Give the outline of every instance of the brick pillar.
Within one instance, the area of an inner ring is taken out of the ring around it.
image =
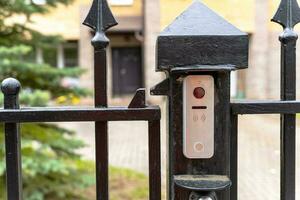
[[[145,86],[148,90],[162,80],[163,80],[163,73],[155,73],[155,68],[156,64],[155,59],[155,53],[156,39],[158,34],[161,30],[160,29],[160,1],[158,0],[144,0],[144,66],[145,82]],[[157,99],[157,97],[150,97],[150,99]]]
[[[268,81],[267,92],[268,98],[273,99],[280,99],[280,49],[280,43],[278,39],[278,38],[281,33],[276,31],[270,31],[268,43],[269,43],[269,49],[268,54],[269,52],[268,59],[268,71],[267,75]]]
[[[262,99],[267,98],[267,83],[268,85],[267,77],[268,69],[267,71],[268,59],[268,35],[269,37],[268,30],[269,15],[268,8],[268,1],[255,0],[255,29],[254,33],[252,37],[250,49],[250,64],[246,74],[246,94],[247,98]]]
[[[93,67],[93,57],[94,53],[93,52],[93,48],[90,41],[92,37],[89,28],[81,24],[84,20],[89,10],[89,7],[82,6],[80,10],[80,25],[79,23],[80,28],[79,47],[79,66],[86,70],[84,74],[80,77],[80,82],[81,86],[87,88],[92,89],[94,84],[93,83],[94,79],[93,74],[94,74]]]

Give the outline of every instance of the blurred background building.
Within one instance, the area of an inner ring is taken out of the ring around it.
[[[155,73],[155,43],[157,35],[177,16],[191,4],[193,0],[108,0],[119,25],[109,30],[108,35],[111,41],[108,57],[109,65],[108,74],[109,98],[111,103],[120,101],[120,96],[123,102],[128,95],[132,95],[137,88],[144,87],[148,90],[164,78],[163,74]],[[204,3],[243,31],[248,32],[251,39],[250,46],[250,64],[249,69],[232,75],[232,96],[239,98],[279,98],[280,76],[280,54],[278,37],[281,31],[280,26],[271,23],[270,20],[279,4],[279,0],[219,0],[203,0]],[[32,27],[37,28],[44,34],[59,34],[63,36],[64,42],[56,46],[36,50],[36,61],[49,63],[60,68],[72,66],[79,66],[85,69],[86,73],[78,80],[79,84],[89,88],[93,88],[93,51],[90,41],[93,35],[90,29],[80,24],[84,19],[93,0],[74,0],[74,3],[68,6],[59,6],[46,16],[34,16]]]

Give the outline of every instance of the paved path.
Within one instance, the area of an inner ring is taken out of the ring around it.
[[[279,200],[280,155],[279,146],[280,137],[279,132],[279,116],[240,116],[239,137],[239,199],[244,200]],[[109,124],[110,136],[109,140],[110,144],[110,164],[113,165],[133,169],[147,174],[148,165],[147,128],[147,123],[143,122],[113,122]],[[67,123],[63,125],[78,131],[78,136],[87,142],[90,146],[81,151],[87,158],[94,159],[94,150],[93,133],[94,127],[92,123]],[[165,139],[165,122],[162,129],[164,134],[162,138],[162,149],[165,149],[166,140]],[[165,150],[162,154],[164,170],[165,168]],[[297,190],[299,195],[297,199],[300,199],[300,184],[298,184]],[[300,163],[297,161],[297,167],[300,171]],[[297,142],[299,148],[300,141],[298,137]],[[164,110],[162,116],[166,116]],[[298,172],[297,177],[299,181],[300,181]],[[299,133],[300,128],[296,129]],[[300,158],[298,153],[297,160]]]
[[[148,122],[140,122],[134,121],[132,122],[110,122],[108,127],[109,131],[109,159],[110,165],[122,167],[132,169],[144,173],[148,173]],[[94,151],[95,147],[94,140],[94,123],[77,123],[62,123],[62,126],[76,131],[78,138],[82,139],[88,145],[79,152],[87,158],[93,160],[95,159],[95,155]],[[161,143],[166,145],[166,139],[165,132],[166,128],[164,119],[162,122],[161,129],[163,134],[161,138]],[[165,145],[162,148],[162,158],[165,158]],[[162,159],[162,165],[165,166],[165,160],[167,159]],[[165,116],[165,108],[162,111],[162,116]]]
[[[240,130],[239,141],[239,184],[239,189],[240,195],[238,199],[249,200],[253,198],[257,200],[280,200],[280,186],[280,121],[279,116],[241,116],[239,130]],[[300,198],[299,174],[297,172],[297,199]],[[297,168],[300,173],[300,167],[299,159],[300,157],[300,153],[297,156]],[[298,136],[297,141],[297,149],[299,149],[300,141]],[[298,120],[298,125],[297,132],[300,133],[300,125]]]

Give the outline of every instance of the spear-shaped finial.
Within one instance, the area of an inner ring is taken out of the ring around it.
[[[110,9],[106,0],[93,0],[93,3],[88,15],[84,21],[83,24],[91,28],[96,32],[95,36],[92,41],[93,47],[102,49],[104,48],[108,45],[109,41],[107,37],[105,35],[105,31],[114,26],[118,24],[117,23]]]
[[[300,10],[297,0],[281,0],[280,6],[279,7],[275,15],[272,20],[274,22],[278,23],[284,27],[282,28],[292,28],[297,24],[300,22]]]

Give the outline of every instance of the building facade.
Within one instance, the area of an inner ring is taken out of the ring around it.
[[[110,5],[119,25],[109,30],[108,35],[111,41],[108,51],[108,84],[109,98],[112,103],[124,102],[126,98],[130,99],[136,89],[142,87],[149,89],[164,78],[164,74],[155,73],[155,44],[157,35],[183,11],[191,4],[194,0],[109,0]],[[250,35],[250,64],[249,69],[232,74],[232,95],[239,98],[248,97],[246,98],[261,99],[266,98],[279,99],[280,75],[280,57],[278,37],[281,31],[279,26],[271,24],[270,20],[279,4],[279,0],[245,0],[241,1],[233,0],[203,0],[203,2],[233,24]],[[73,4],[66,7],[61,5],[46,16],[34,16],[33,28],[37,27],[46,34],[59,34],[64,37],[65,42],[49,49],[36,49],[36,62],[49,62],[53,65],[61,68],[66,67],[80,66],[86,71],[79,81],[83,87],[93,88],[93,51],[90,41],[93,35],[90,29],[81,25],[90,7],[91,0],[76,0]],[[150,99],[154,101],[155,97]]]

